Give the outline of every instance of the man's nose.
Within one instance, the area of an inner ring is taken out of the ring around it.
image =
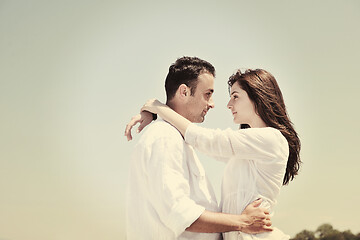
[[[209,108],[214,108],[215,105],[214,104],[213,98],[211,97],[208,104]]]

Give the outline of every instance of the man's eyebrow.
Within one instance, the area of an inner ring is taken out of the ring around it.
[[[212,94],[214,91],[214,89],[208,89],[208,92],[209,90]]]

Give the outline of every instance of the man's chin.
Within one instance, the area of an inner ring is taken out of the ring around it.
[[[205,116],[199,116],[197,117],[192,117],[191,120],[189,118],[187,119],[194,123],[200,123],[204,122],[205,118]]]
[[[204,122],[205,118],[205,116],[201,117],[200,119],[198,119],[197,123],[201,123]]]

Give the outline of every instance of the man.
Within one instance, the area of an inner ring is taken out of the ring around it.
[[[168,123],[160,119],[148,127],[135,147],[130,168],[130,174],[127,199],[127,239],[165,239],[221,239],[221,232],[234,231],[241,231],[249,233],[255,233],[267,231],[271,231],[271,223],[266,210],[257,208],[261,201],[249,205],[241,215],[233,215],[221,213],[211,186],[207,178],[203,167],[191,146],[185,143],[180,133]],[[170,66],[165,85],[168,106],[192,122],[202,123],[208,110],[214,107],[213,99],[215,70],[210,63],[195,57],[182,57]],[[140,122],[139,131],[145,124],[139,116],[132,119],[126,128],[125,135],[131,140],[131,127]]]

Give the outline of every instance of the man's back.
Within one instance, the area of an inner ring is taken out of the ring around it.
[[[158,120],[148,127],[139,140],[134,149],[131,162],[127,200],[127,239],[205,239],[219,239],[221,234],[211,234],[187,232],[184,230],[190,225],[202,214],[205,209],[216,212],[219,211],[215,196],[208,180],[202,165],[198,159],[193,149],[183,141],[181,134],[174,127],[162,120]]]

